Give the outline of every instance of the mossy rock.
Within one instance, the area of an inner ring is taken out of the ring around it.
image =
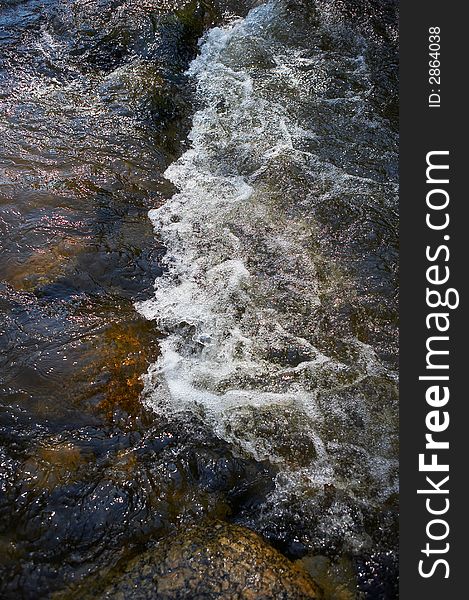
[[[302,566],[293,563],[269,545],[257,534],[243,527],[219,521],[214,521],[192,527],[180,533],[161,547],[146,552],[131,561],[122,574],[113,579],[99,594],[92,594],[94,599],[107,600],[181,600],[185,599],[196,600],[228,599],[245,600],[308,600],[322,598],[321,590]]]

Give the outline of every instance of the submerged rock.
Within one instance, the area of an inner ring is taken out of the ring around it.
[[[93,593],[88,596],[105,600],[123,600],[127,598],[134,600],[156,599],[161,600],[203,599],[207,600],[221,598],[225,599],[268,600],[301,600],[322,598],[322,592],[303,567],[293,563],[269,545],[257,534],[243,527],[217,521],[195,526],[181,533],[161,547],[148,551],[131,561],[123,573],[106,586],[100,594]]]

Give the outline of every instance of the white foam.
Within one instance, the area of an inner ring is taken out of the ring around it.
[[[339,394],[373,375],[390,376],[372,348],[351,338],[345,341],[357,357],[354,369],[322,353],[309,341],[314,325],[305,317],[321,305],[315,253],[308,247],[313,221],[293,218],[280,208],[272,172],[283,178],[282,164],[316,179],[326,174],[334,185],[349,185],[350,176],[332,165],[318,164],[317,158],[301,148],[306,139],[316,139],[316,133],[292,119],[282,95],[291,100],[292,88],[298,97],[325,90],[325,74],[319,69],[317,80],[310,73],[306,90],[301,69],[316,62],[293,49],[279,53],[270,25],[277,19],[280,3],[270,2],[251,11],[246,19],[212,29],[202,40],[199,56],[192,62],[188,72],[195,80],[201,108],[194,116],[190,136],[191,148],[166,170],[165,176],[180,190],[164,205],[149,212],[157,236],[167,249],[165,276],[156,281],[154,298],[138,304],[138,310],[149,319],[153,319],[167,336],[161,344],[161,356],[146,375],[144,397],[156,411],[170,413],[189,409],[202,412],[217,433],[257,459],[268,458],[283,467],[275,493],[280,500],[287,487],[307,484],[318,487],[331,482],[352,492],[363,487],[351,478],[338,479],[335,473],[335,441],[334,434],[324,437],[329,417],[346,420],[347,402]],[[273,421],[273,427],[285,427],[281,420],[275,425],[276,414],[298,415],[286,436],[294,446],[297,434],[309,436],[317,450],[309,465],[300,464],[277,450],[276,443],[256,425],[256,418]],[[376,443],[370,462],[374,467],[356,465],[378,480],[390,480],[396,464],[383,445],[383,458]],[[287,352],[291,347],[305,357],[291,367],[272,357],[272,351]],[[317,395],[327,388],[339,399],[325,410]],[[356,441],[364,457],[373,425],[361,440]],[[241,436],[236,433],[240,418],[247,418],[247,429]],[[270,61],[271,67],[259,68],[258,63]],[[275,83],[279,96],[270,90]],[[248,423],[252,414],[252,432]]]

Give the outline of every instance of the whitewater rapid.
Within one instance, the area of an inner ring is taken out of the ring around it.
[[[341,260],[324,251],[331,238],[316,212],[339,197],[346,209],[354,203],[363,212],[369,204],[383,212],[392,206],[396,198],[395,183],[373,172],[373,159],[380,174],[391,159],[386,137],[373,147],[373,137],[382,124],[366,107],[370,76],[364,55],[367,40],[358,36],[342,54],[322,50],[299,23],[289,23],[284,3],[273,1],[251,10],[247,17],[210,30],[200,42],[200,51],[187,73],[195,82],[198,107],[189,136],[190,147],[164,174],[179,190],[167,203],[149,212],[157,239],[168,249],[163,262],[167,273],[156,281],[154,297],[136,306],[142,315],[156,322],[163,334],[160,357],[145,376],[144,401],[161,415],[194,410],[237,450],[260,460],[268,459],[279,467],[276,489],[264,514],[267,520],[296,494],[306,505],[309,492],[331,485],[360,502],[378,504],[397,491],[396,418],[396,371],[382,359],[376,346],[332,321],[328,327],[324,315],[337,314],[355,300],[357,282]],[[367,537],[358,532],[349,507],[339,501],[341,518],[334,520],[351,547],[362,547]],[[343,25],[324,9],[317,27],[341,36]],[[348,86],[335,82],[331,60],[340,61]],[[328,531],[332,514],[328,514],[319,527]],[[363,169],[354,168],[354,161],[366,159],[368,163]],[[362,139],[356,149],[351,140],[358,131]],[[336,119],[335,129],[329,130],[329,119]]]

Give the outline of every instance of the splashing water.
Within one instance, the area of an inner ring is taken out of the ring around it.
[[[189,150],[164,173],[179,190],[167,204],[149,212],[158,238],[167,248],[165,277],[156,281],[154,298],[138,304],[138,310],[166,333],[159,358],[146,375],[146,402],[160,414],[191,410],[203,415],[218,435],[256,459],[269,459],[280,466],[276,488],[259,518],[265,529],[288,513],[295,518],[291,500],[301,498],[302,512],[314,512],[325,486],[337,490],[336,498],[310,530],[303,521],[303,540],[323,539],[326,545],[339,536],[344,549],[356,551],[370,542],[352,505],[379,506],[397,491],[397,438],[396,371],[383,346],[389,343],[393,306],[390,300],[392,257],[384,256],[396,207],[396,183],[390,171],[396,159],[396,136],[386,119],[371,104],[372,74],[366,60],[369,41],[320,3],[306,14],[282,2],[269,2],[226,27],[213,28],[202,40],[199,54],[187,72],[195,79],[200,107],[193,120]],[[378,218],[369,232],[375,244],[360,239],[358,228],[377,214],[389,216],[380,232]],[[332,205],[337,221],[334,228],[323,217]],[[380,285],[372,285],[378,271],[382,271]],[[360,293],[364,281],[368,282],[366,293]]]

